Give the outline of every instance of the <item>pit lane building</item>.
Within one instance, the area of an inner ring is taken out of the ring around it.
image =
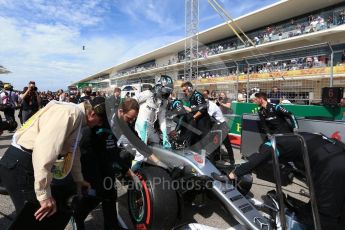
[[[236,98],[238,92],[243,91],[249,94],[252,89],[259,88],[263,91],[269,92],[273,86],[278,86],[288,99],[294,103],[308,104],[319,101],[321,97],[321,88],[328,86],[345,86],[345,0],[283,0],[235,19],[235,23],[242,29],[255,44],[255,47],[247,41],[244,45],[229,28],[227,24],[223,23],[199,33],[198,74],[192,81],[197,88],[201,90],[206,88],[213,92],[225,91],[229,97]],[[87,85],[92,85],[95,90],[107,91],[117,86],[142,82],[153,83],[156,77],[162,74],[168,74],[174,78],[176,91],[184,79],[184,50],[185,40],[182,39],[85,78],[72,84],[80,88]]]

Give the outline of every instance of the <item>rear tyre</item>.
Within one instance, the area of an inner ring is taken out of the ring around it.
[[[137,176],[140,178],[141,184],[141,188],[134,188],[133,186],[129,186],[128,191],[128,198],[129,214],[136,229],[157,229],[161,230],[166,229],[172,229],[178,216],[178,199],[176,191],[174,189],[171,178],[167,172],[163,169],[158,167],[149,166],[142,168],[136,172]]]

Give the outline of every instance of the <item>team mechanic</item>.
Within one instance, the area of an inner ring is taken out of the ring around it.
[[[84,222],[89,213],[101,203],[102,205],[104,224],[104,229],[123,229],[118,223],[116,203],[117,199],[117,192],[116,188],[115,175],[120,173],[122,176],[126,175],[139,183],[139,180],[130,169],[132,161],[135,158],[131,154],[120,146],[118,140],[113,133],[108,122],[106,120],[101,127],[89,128],[85,128],[80,142],[81,160],[82,171],[85,179],[90,183],[94,193],[87,196],[83,196],[76,204],[75,209],[75,218],[78,230],[85,229]],[[119,118],[128,124],[132,131],[134,131],[133,125],[139,110],[138,102],[134,99],[126,99],[119,105],[115,107]],[[98,97],[93,100],[98,100],[104,103],[106,99]]]
[[[275,104],[267,102],[267,94],[263,92],[259,92],[255,94],[254,103],[261,107],[258,112],[260,120],[261,127],[266,134],[290,133],[298,130],[298,124],[293,114],[279,104]],[[286,118],[290,120],[291,125],[287,122]]]
[[[344,229],[343,217],[341,217],[345,207],[345,166],[345,144],[335,139],[329,139],[321,134],[301,133],[306,142],[310,163],[312,176],[318,208],[322,229]],[[277,142],[278,158],[281,163],[293,162],[298,169],[304,171],[303,157],[301,147],[298,143],[297,137],[289,137],[279,138]],[[233,180],[251,172],[262,164],[272,159],[273,150],[271,146],[267,145],[260,145],[259,152],[251,155],[246,163],[242,164],[230,173],[229,176]],[[310,213],[310,210],[303,213]]]
[[[38,221],[46,222],[58,229],[57,227],[61,222],[58,218],[57,205],[52,193],[51,186],[52,176],[52,168],[58,157],[71,153],[75,156],[70,170],[74,180],[79,187],[90,187],[89,183],[85,181],[81,173],[80,156],[78,145],[80,134],[80,130],[84,126],[94,127],[103,123],[103,119],[106,119],[104,104],[97,104],[92,101],[77,105],[70,103],[64,103],[53,101],[38,112],[23,125],[13,136],[12,144],[5,153],[0,162],[0,174],[3,184],[6,188],[15,206],[17,214],[21,211],[26,201],[32,202],[38,204],[38,210],[33,214]]]
[[[175,141],[177,145],[173,147],[177,147],[182,146],[185,147],[189,147],[193,131],[196,134],[201,135],[201,131],[196,129],[189,124],[193,117],[192,113],[187,112],[185,109],[181,100],[175,99],[170,103],[169,108],[169,109],[173,116],[173,120],[176,124],[175,129],[169,133],[169,136],[173,138]]]
[[[184,82],[181,86],[183,92],[185,96],[189,101],[190,107],[185,106],[185,109],[193,115],[190,121],[190,125],[202,132],[201,135],[197,135],[193,131],[190,145],[201,144],[201,147],[205,147],[208,144],[206,139],[204,137],[210,132],[211,128],[211,120],[207,110],[207,104],[205,99],[201,93],[193,89],[193,86],[191,82]],[[194,146],[197,147],[199,146]]]
[[[229,159],[229,162],[232,166],[235,162],[234,157],[234,155],[231,144],[228,138],[229,127],[223,115],[223,113],[220,107],[214,102],[212,98],[209,98],[209,91],[204,89],[203,93],[208,105],[208,113],[213,123],[213,129],[218,129],[222,131],[222,138],[221,143],[223,143],[227,151]],[[220,159],[220,146],[219,146],[213,155],[214,160],[216,160]]]

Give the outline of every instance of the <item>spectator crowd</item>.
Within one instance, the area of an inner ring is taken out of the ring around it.
[[[35,113],[41,108],[47,105],[50,101],[54,100],[62,102],[80,103],[87,99],[92,99],[96,97],[106,97],[105,92],[92,92],[91,87],[86,87],[82,93],[78,92],[74,94],[74,93],[65,92],[61,89],[55,92],[49,91],[39,91],[34,81],[30,81],[26,87],[24,87],[22,91],[18,91],[14,90],[13,86],[9,83],[3,84],[0,80],[0,103],[2,106],[5,117],[6,121],[15,121],[15,110],[19,109],[18,118],[22,124],[25,122]]]
[[[115,76],[126,76],[132,74],[137,73],[155,68],[163,67],[179,63],[192,58],[204,58],[206,59],[211,56],[255,45],[260,45],[271,42],[280,40],[315,32],[327,29],[344,24],[345,22],[345,10],[344,6],[333,9],[324,11],[316,12],[310,15],[291,19],[286,21],[275,24],[247,33],[248,39],[246,39],[243,35],[241,36],[244,43],[237,37],[232,37],[224,39],[220,41],[213,42],[199,47],[197,52],[193,53],[187,50],[187,58],[185,51],[181,51],[176,55],[172,55],[165,63],[157,63],[153,61],[138,65],[128,69],[123,70]],[[293,62],[291,63],[285,62],[286,68],[295,68]],[[305,59],[311,58],[313,59],[316,57],[305,57],[303,62],[309,62]],[[297,60],[300,65],[302,60]],[[269,69],[269,63],[267,63],[267,69]],[[309,68],[313,67],[309,63]]]

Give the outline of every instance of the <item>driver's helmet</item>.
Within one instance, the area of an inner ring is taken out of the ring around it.
[[[165,99],[168,99],[170,95],[173,91],[173,81],[171,77],[166,75],[161,75],[160,79],[157,82],[155,86],[155,92],[157,95],[158,96]]]

